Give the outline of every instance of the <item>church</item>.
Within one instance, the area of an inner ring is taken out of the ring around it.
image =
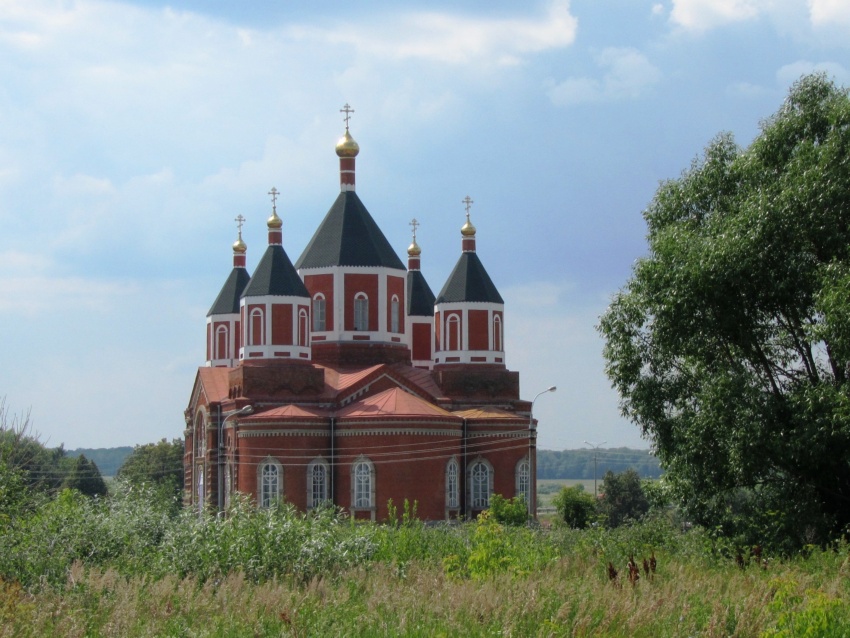
[[[416,504],[418,517],[425,520],[472,518],[489,506],[491,495],[522,496],[535,513],[536,423],[531,415],[532,402],[520,399],[519,374],[506,368],[504,334],[505,304],[477,253],[476,230],[470,219],[471,198],[465,198],[466,220],[460,229],[458,262],[436,297],[421,271],[422,252],[416,240],[416,219],[405,266],[355,191],[355,162],[360,149],[349,130],[351,108],[345,105],[345,133],[336,146],[340,172],[340,192],[300,256],[293,264],[283,245],[283,221],[277,212],[277,190],[271,189],[271,214],[267,221],[268,245],[252,273],[248,271],[241,215],[232,254],[233,267],[206,316],[206,361],[197,371],[185,417],[184,489],[187,504],[222,512],[236,493],[249,494],[261,508],[283,499],[303,512],[330,502],[357,519],[386,520],[390,501],[400,509],[405,499]]]

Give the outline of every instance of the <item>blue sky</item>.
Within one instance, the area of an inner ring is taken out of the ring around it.
[[[524,399],[554,384],[559,391],[540,398],[535,407],[542,449],[576,448],[586,441],[647,448],[637,429],[619,416],[618,401],[603,373],[602,343],[593,326],[646,248],[642,213],[661,180],[678,177],[717,132],[732,131],[743,146],[757,134],[759,121],[777,109],[792,82],[805,72],[824,70],[840,84],[850,85],[850,4],[844,0],[545,0],[538,2],[312,2],[5,0],[0,5],[0,342],[0,394],[14,413],[30,410],[34,428],[49,445],[97,447],[127,445],[180,436],[196,367],[203,362],[205,315],[230,270],[236,215],[244,215],[249,271],[265,249],[270,187],[277,187],[286,250],[294,262],[338,193],[338,165],[333,146],[344,129],[339,109],[347,102],[355,109],[350,130],[359,144],[357,191],[403,259],[413,216],[418,219],[423,272],[436,293],[459,256],[464,196],[472,196],[479,255],[506,301],[507,366],[520,372]]]

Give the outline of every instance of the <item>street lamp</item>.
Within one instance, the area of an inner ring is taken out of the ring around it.
[[[592,447],[594,450],[594,495],[595,499],[598,498],[597,491],[597,466],[598,450],[600,446],[606,444],[607,440],[596,444],[586,441],[584,441],[585,444]]]
[[[557,388],[553,385],[537,394],[532,401],[529,413],[529,445],[528,449],[529,463],[528,492],[528,515],[533,517],[533,512],[536,513],[536,507],[534,495],[536,494],[536,475],[533,461],[534,457],[533,451],[534,433],[534,429],[533,408],[536,401],[541,395],[551,392],[555,392]]]
[[[228,415],[222,420],[220,420],[218,430],[217,478],[218,486],[217,501],[218,511],[221,512],[223,508],[223,483],[224,447],[223,430],[227,421],[236,417],[250,415],[255,411],[253,405],[246,405]]]

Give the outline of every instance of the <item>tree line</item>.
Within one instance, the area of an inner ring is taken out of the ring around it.
[[[658,460],[649,450],[639,450],[622,447],[595,450],[587,449],[565,450],[561,451],[537,450],[537,479],[588,479],[601,478],[608,472],[618,474],[630,469],[634,470],[641,478],[659,478],[662,473]]]

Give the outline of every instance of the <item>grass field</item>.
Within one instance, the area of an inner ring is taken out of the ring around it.
[[[579,484],[584,486],[585,491],[590,494],[594,494],[594,481],[590,479],[541,479],[537,481],[538,510],[545,512],[553,508],[552,502],[557,493],[564,487],[572,487]],[[597,490],[601,485],[601,479],[597,483]]]
[[[196,637],[335,636],[495,636],[738,637],[850,637],[850,547],[844,540],[791,557],[767,555],[750,559],[750,551],[696,526],[684,532],[661,511],[642,521],[612,529],[601,525],[578,531],[564,526],[504,526],[486,514],[471,522],[436,525],[419,522],[408,505],[384,523],[355,523],[332,507],[302,514],[286,503],[257,510],[248,499],[237,499],[225,518],[177,511],[146,488],[133,487],[99,500],[66,491],[0,526],[0,638]],[[628,557],[636,558],[639,578],[629,578]],[[657,560],[655,572],[648,568],[651,556]]]

